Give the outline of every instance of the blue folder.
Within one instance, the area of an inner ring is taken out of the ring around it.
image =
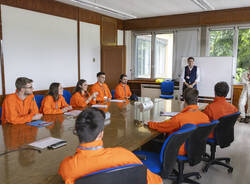
[[[39,121],[34,121],[26,124],[29,125],[39,127],[45,127],[54,123],[50,122],[49,122],[38,120]]]

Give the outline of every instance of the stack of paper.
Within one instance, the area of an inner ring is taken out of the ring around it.
[[[106,108],[109,107],[107,105],[96,104],[94,105],[91,106],[93,107]]]
[[[71,111],[63,113],[66,115],[75,117],[79,115],[82,111],[80,110],[73,110]]]
[[[160,116],[170,116],[171,117],[176,115],[180,112],[160,112]]]
[[[61,139],[59,139],[51,137],[47,137],[47,138],[42,139],[29,144],[29,146],[36,147],[34,148],[42,149],[47,148],[47,147],[59,142],[64,141]]]

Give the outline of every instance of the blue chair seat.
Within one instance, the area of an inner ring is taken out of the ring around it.
[[[141,151],[134,151],[134,154],[139,155],[141,155],[146,156],[146,160],[140,160],[144,163],[143,164],[147,166],[150,171],[157,174],[161,172],[161,165],[160,158],[160,154],[155,153],[151,152]]]
[[[173,99],[175,97],[172,95],[160,95],[160,98],[169,99]]]
[[[208,138],[207,142],[210,143],[215,143],[217,141],[213,138]]]

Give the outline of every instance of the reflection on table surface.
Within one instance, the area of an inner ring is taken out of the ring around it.
[[[67,145],[55,150],[49,150],[45,149],[40,153],[34,150],[22,150],[22,149],[0,156],[0,179],[1,183],[6,183],[10,184],[15,183],[33,183],[61,183],[62,181],[57,172],[60,162],[67,156],[74,154],[75,150],[79,143],[77,137],[73,133],[75,121],[73,117],[62,115],[45,115],[43,118],[44,121],[53,122],[53,124],[46,127],[39,128],[25,124],[19,125],[5,124],[0,130],[0,154],[9,151],[27,147],[27,144],[48,137],[53,137],[62,139],[67,141]],[[150,140],[160,134],[157,131],[151,130],[147,127],[143,125],[143,122],[152,120],[157,121],[162,121],[169,118],[165,116],[160,116],[160,111],[169,112],[179,112],[183,107],[183,102],[172,100],[157,99],[143,98],[139,98],[139,102],[144,102],[151,99],[154,104],[153,108],[149,110],[143,111],[140,110],[138,103],[127,101],[123,103],[119,102],[108,102],[108,108],[103,110],[111,113],[110,123],[104,127],[104,147],[112,147],[121,146],[132,151],[138,148]]]

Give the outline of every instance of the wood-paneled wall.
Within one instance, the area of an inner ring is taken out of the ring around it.
[[[182,14],[173,15],[156,17],[146,18],[127,20],[124,21],[123,24],[125,30],[140,30],[155,29],[168,28],[191,27],[199,26],[216,25],[230,24],[239,23],[249,23],[250,21],[250,7],[247,7],[243,8],[239,8],[213,11]]]

